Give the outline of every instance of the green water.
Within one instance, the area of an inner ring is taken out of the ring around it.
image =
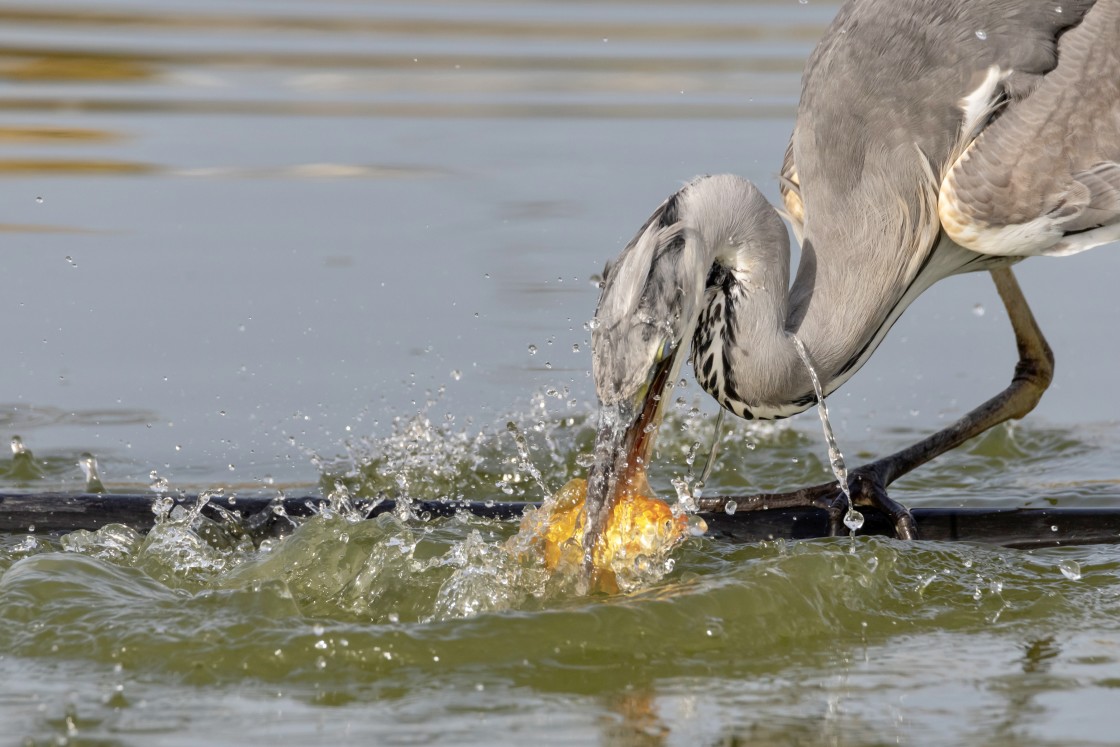
[[[1111,743],[1107,713],[1120,685],[1120,558],[1112,546],[1016,551],[982,546],[859,538],[738,546],[701,537],[686,540],[657,579],[631,594],[588,598],[506,548],[517,524],[463,515],[440,520],[387,514],[365,521],[343,509],[296,521],[283,539],[253,540],[238,523],[218,523],[177,510],[144,536],[119,525],[62,536],[9,535],[0,551],[0,664],[6,676],[0,718],[29,743],[110,744],[237,743],[419,743],[790,744],[1048,744]],[[349,481],[358,492],[437,499],[453,489],[482,490],[502,464],[504,432],[458,440],[413,423],[382,441],[367,440],[351,465]],[[937,505],[974,491],[981,504],[1002,484],[1006,462],[1018,464],[1019,504],[1047,505],[1058,493],[1022,452],[1047,453],[1048,470],[1103,450],[1064,431],[1020,428],[992,432],[926,472],[925,481],[957,485],[934,492],[917,480],[894,493],[915,505]],[[825,480],[824,440],[787,427],[738,427],[726,437],[727,462],[745,458],[772,482]],[[589,428],[575,424],[527,432],[535,463],[561,463],[590,437]],[[686,451],[705,426],[677,413],[668,422],[662,452]],[[721,493],[744,490],[738,471],[724,467],[713,478]],[[1059,505],[1090,505],[1096,486],[1068,487]],[[406,476],[435,462],[446,468],[415,489]],[[574,464],[544,470],[558,481]]]
[[[695,174],[734,171],[757,182],[771,198],[797,103],[799,70],[837,6],[819,2],[522,2],[223,0],[0,0],[0,226],[4,272],[0,437],[21,436],[33,459],[0,459],[0,490],[82,490],[81,454],[94,453],[109,491],[337,493],[403,499],[539,500],[542,495],[507,426],[525,435],[532,464],[552,490],[581,473],[594,409],[587,327],[598,293],[591,281],[663,198]],[[505,548],[517,526],[465,517],[386,516],[358,523],[342,509],[290,525],[286,537],[264,540],[238,526],[173,514],[144,536],[116,527],[62,537],[27,531],[0,537],[0,745],[603,744],[611,745],[934,744],[1115,745],[1120,664],[1120,554],[1111,546],[1024,551],[868,538],[748,546],[692,537],[635,593],[587,598]],[[1056,381],[1027,421],[998,429],[899,482],[892,494],[912,506],[1117,506],[1120,412],[1115,400],[1118,253],[1108,246],[1067,260],[1028,260],[1016,272],[1057,355]],[[828,401],[837,437],[850,467],[907,445],[1004,387],[1015,363],[1014,344],[989,280],[970,275],[941,283],[913,305],[862,372]],[[831,479],[820,427],[811,413],[779,425],[732,424],[709,490],[729,494],[786,489]],[[711,406],[692,384],[676,392],[651,482],[667,496],[695,445],[712,439]]]

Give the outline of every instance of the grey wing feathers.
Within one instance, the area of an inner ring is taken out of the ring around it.
[[[1120,0],[1099,0],[1080,23],[1060,39],[1058,65],[1022,101],[1013,102],[984,129],[949,170],[940,188],[939,215],[946,231],[959,245],[986,254],[1008,255],[1069,254],[1120,239]]]
[[[1075,172],[1073,176],[1076,182],[1086,190],[1087,198],[1082,223],[1071,226],[1072,230],[1086,230],[1110,219],[1115,220],[1120,213],[1120,162],[1101,162],[1087,170]]]

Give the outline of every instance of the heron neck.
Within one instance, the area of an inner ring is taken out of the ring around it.
[[[776,290],[765,293],[739,291],[746,301],[735,304],[735,324],[739,332],[730,367],[745,410],[742,416],[764,419],[783,418],[803,411],[817,402],[809,373],[797,352],[790,335],[796,335],[807,349],[826,396],[841,386],[865,363],[908,304],[937,279],[959,271],[967,259],[956,246],[946,246],[923,271],[911,275],[886,263],[866,265],[856,277],[842,259],[850,254],[835,246],[818,255],[811,240],[803,241],[797,276],[787,294]],[[788,272],[788,249],[783,260],[775,260]],[[877,270],[885,274],[872,276]]]
[[[789,335],[796,334],[808,351],[826,394],[836,389],[858,369],[914,293],[921,292],[913,272],[888,261],[861,263],[849,261],[866,242],[858,241],[867,233],[854,231],[834,236],[827,253],[818,254],[811,240],[804,240],[797,275],[790,287],[790,239],[781,217],[754,186],[742,180],[716,178],[695,182],[683,209],[698,250],[692,255],[699,264],[688,277],[708,276],[693,335],[692,361],[698,383],[726,408],[741,417],[771,419],[797,414],[817,402],[811,378]],[[882,270],[891,276],[870,278],[865,274]],[[860,276],[852,276],[852,267],[862,267]]]
[[[790,318],[800,310],[792,306],[788,283],[789,261],[787,243],[782,256],[751,262],[749,271],[740,267],[731,271],[720,300],[714,300],[705,310],[713,317],[718,316],[721,302],[725,308],[723,324],[712,324],[702,317],[700,330],[710,329],[711,339],[697,346],[697,350],[707,350],[696,359],[696,374],[702,385],[725,407],[741,417],[767,419],[785,417],[801,412],[815,401],[811,379],[795,348],[791,335]],[[811,337],[803,340],[813,359],[817,360],[818,341]]]
[[[756,203],[733,213],[736,220],[712,234],[712,227],[720,227],[718,220],[702,224],[710,228],[705,242],[712,248],[713,269],[710,275],[693,342],[693,364],[697,380],[723,407],[744,418],[780,418],[801,411],[809,405],[800,403],[808,396],[813,403],[812,384],[790,337],[790,320],[802,311],[791,304],[790,282],[790,243],[784,223],[770,205],[759,195]],[[811,353],[815,346],[806,340]]]
[[[726,408],[745,418],[771,419],[787,417],[803,411],[817,402],[812,380],[790,337],[795,334],[807,348],[826,395],[836,389],[859,368],[879,327],[883,326],[883,310],[867,305],[868,298],[829,296],[829,289],[868,287],[859,281],[877,283],[876,279],[831,277],[839,269],[821,263],[811,242],[804,242],[796,279],[790,287],[790,245],[784,224],[773,209],[752,211],[751,241],[724,243],[729,248],[715,253],[716,266],[725,268],[710,279],[693,346],[695,373],[702,386]]]

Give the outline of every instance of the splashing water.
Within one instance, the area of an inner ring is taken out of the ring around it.
[[[1070,559],[1061,559],[1057,565],[1059,570],[1065,578],[1074,581],[1080,580],[1082,576],[1081,568],[1078,561]]]
[[[506,546],[520,559],[542,566],[561,583],[574,584],[576,589],[608,592],[631,591],[657,581],[674,567],[669,554],[682,539],[699,527],[691,519],[700,517],[686,517],[641,489],[627,489],[614,501],[602,530],[593,547],[584,548],[584,507],[587,491],[587,480],[578,478],[572,480],[544,502],[540,508],[527,510],[521,522],[521,530]],[[586,556],[590,558],[594,570],[589,589],[584,586],[581,571]]]
[[[166,477],[160,476],[156,470],[151,470],[149,477],[149,490],[161,496],[167,493],[170,489],[170,484]]]
[[[552,414],[547,408],[553,398],[543,393],[533,401],[532,410],[517,417],[515,433],[508,428],[509,417],[477,428],[468,421],[466,428],[422,412],[410,417],[398,416],[391,421],[392,431],[388,436],[359,438],[346,443],[347,455],[334,459],[318,457],[324,492],[333,488],[336,481],[342,480],[353,495],[362,498],[382,498],[400,501],[433,500],[452,503],[486,499],[495,493],[495,487],[512,500],[538,500],[552,491],[542,488],[544,474],[570,479],[578,469],[573,456],[574,446],[568,437],[580,432],[585,419],[564,416],[558,429],[541,429],[535,425]],[[511,455],[506,438],[512,432],[519,452]]]
[[[6,475],[8,479],[24,482],[31,482],[41,479],[46,475],[43,467],[36,460],[32,452],[24,443],[20,436],[12,436],[10,443],[13,456]]]
[[[87,493],[104,493],[105,489],[100,476],[96,457],[91,452],[84,452],[80,455],[78,465],[82,470],[86,483],[85,488]]]
[[[795,334],[790,336],[801,359],[809,372],[817,400],[818,412],[828,447],[830,466],[848,503],[848,510],[843,519],[845,525],[853,535],[864,524],[864,518],[861,513],[855,510],[852,500],[848,483],[848,473],[842,453],[837,444],[830,422],[822,386],[807,350],[801,340]]]
[[[529,475],[541,490],[544,495],[551,495],[554,491],[550,490],[544,481],[540,471],[533,462],[528,444],[523,433],[514,421],[508,421],[506,427],[508,432],[513,436],[520,460],[518,467]]]
[[[685,458],[687,469],[685,475],[677,475],[671,478],[671,483],[675,490],[677,497],[676,507],[680,512],[691,514],[698,511],[697,500],[700,496],[702,485],[693,483],[693,468],[701,443],[697,441],[691,444]]]

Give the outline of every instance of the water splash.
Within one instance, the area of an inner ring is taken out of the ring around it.
[[[156,470],[151,470],[149,476],[149,490],[161,496],[167,494],[170,490],[170,484],[167,478],[160,476]]]
[[[1068,579],[1072,581],[1077,581],[1081,579],[1082,575],[1080,564],[1078,561],[1070,559],[1062,559],[1057,564],[1059,571]]]
[[[550,495],[554,492],[545,483],[541,473],[534,463],[530,453],[530,448],[522,431],[514,421],[508,421],[506,426],[507,430],[513,437],[520,460],[518,467],[530,476],[540,489],[543,495]]]
[[[27,448],[20,436],[16,435],[11,438],[10,442],[12,453],[12,459],[6,475],[7,479],[19,482],[28,482],[43,479],[46,474],[44,467],[36,459],[31,450]]]
[[[97,461],[93,454],[89,452],[83,452],[79,458],[78,465],[82,471],[85,479],[85,489],[87,493],[105,493],[106,491],[101,479]]]
[[[806,347],[796,335],[790,335],[799,356],[809,372],[817,400],[818,412],[828,447],[830,466],[847,501],[848,509],[843,519],[845,525],[853,535],[864,523],[864,516],[854,508],[848,483],[848,473],[844,459],[836,441],[829,417],[823,389]]]
[[[699,474],[695,473],[696,460],[701,449],[703,436],[696,433],[696,429],[704,424],[699,408],[693,407],[683,414],[679,410],[688,405],[682,397],[677,400],[678,410],[667,412],[662,429],[667,432],[676,431],[697,439],[689,445],[684,459],[687,469],[685,475],[676,475],[669,479],[676,493],[677,501],[674,507],[675,513],[692,514],[699,510],[699,501],[703,494],[704,489],[713,472],[724,436],[724,423],[726,411],[720,408],[714,421],[710,447]],[[753,443],[743,442],[749,448],[754,449]]]

